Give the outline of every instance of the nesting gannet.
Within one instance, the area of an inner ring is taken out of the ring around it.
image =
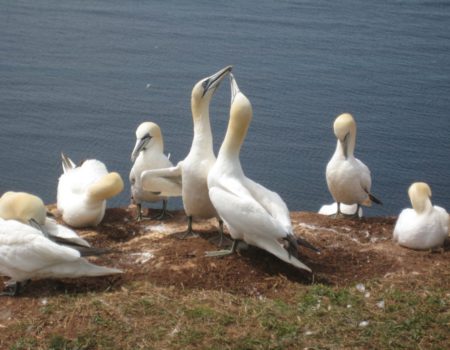
[[[337,203],[338,208],[335,216],[341,215],[340,204],[343,203],[348,205],[357,204],[357,208],[354,215],[357,216],[360,205],[371,206],[372,201],[378,204],[383,204],[370,193],[371,185],[371,176],[370,171],[367,166],[358,159],[354,157],[354,152],[356,140],[356,124],[352,116],[348,113],[344,113],[337,117],[334,123],[334,132],[337,138],[337,144],[335,152],[327,165],[326,172],[326,178],[328,187],[330,192]]]
[[[393,235],[393,239],[403,246],[414,249],[428,249],[441,247],[448,235],[449,223],[449,216],[444,208],[437,206],[433,206],[430,199],[431,195],[431,189],[426,183],[420,182],[416,182],[411,185],[408,191],[408,194],[413,208],[404,209],[400,214],[395,225]]]
[[[152,202],[163,201],[163,206],[161,214],[156,219],[163,219],[166,213],[167,201],[168,194],[165,196],[160,194],[171,192],[170,196],[181,196],[181,182],[163,178],[156,178],[150,179],[153,183],[148,183],[146,188],[153,187],[152,191],[144,190],[141,181],[141,176],[142,172],[147,170],[174,167],[172,163],[164,153],[163,137],[159,126],[152,122],[144,122],[139,125],[136,131],[136,143],[131,155],[131,161],[134,163],[129,176],[131,187],[132,200],[137,206],[138,213],[137,220],[142,220],[141,202]]]
[[[192,233],[192,217],[204,219],[217,217],[217,213],[212,204],[208,194],[207,179],[209,171],[214,164],[216,160],[213,149],[213,142],[209,116],[209,106],[213,95],[223,79],[231,70],[232,66],[227,66],[216,73],[197,82],[192,90],[191,99],[191,106],[194,129],[194,135],[190,151],[184,160],[181,161],[174,167],[159,170],[145,171],[141,176],[144,189],[147,188],[147,182],[156,176],[160,177],[175,178],[182,179],[182,197],[184,209],[188,219],[188,229],[185,236]],[[220,230],[222,233],[222,223],[219,219]]]
[[[74,248],[54,242],[45,236],[40,230],[15,220],[6,220],[0,219],[0,274],[10,277],[9,281],[5,283],[8,287],[14,288],[12,293],[2,293],[8,295],[16,295],[20,289],[21,283],[33,279],[56,278],[74,278],[84,276],[101,276],[122,273],[122,271],[117,269],[99,266],[91,263],[82,257],[82,253]]]
[[[239,157],[240,150],[252,118],[252,107],[250,102],[240,90],[232,74],[230,74],[232,98],[229,123],[225,138],[220,149],[217,160],[208,175],[208,185],[210,198],[220,216],[229,230],[234,241],[231,250],[225,250],[207,253],[208,256],[219,256],[231,253],[235,250],[238,240],[242,240],[249,244],[262,248],[286,262],[304,270],[311,271],[307,266],[298,259],[298,239],[294,236],[288,209],[286,205],[279,195],[246,177],[242,169]]]
[[[106,166],[100,161],[92,159],[84,161],[81,166],[76,166],[70,159],[62,155],[64,172],[59,179],[57,194],[57,208],[61,212],[64,222],[74,227],[79,227],[94,226],[99,224],[104,216],[106,205],[106,200],[120,193],[123,189],[124,184],[119,174],[115,172],[108,173]]]
[[[41,230],[49,239],[60,243],[64,242],[68,244],[72,244],[84,247],[90,247],[89,243],[72,230],[59,224],[54,220],[48,217],[46,208],[42,200],[38,196],[23,192],[15,192],[11,191],[3,194],[0,200],[0,218],[7,220],[16,220]]]
[[[340,212],[344,215],[351,216],[356,214],[356,210],[358,209],[358,217],[362,217],[363,215],[363,211],[361,207],[358,208],[357,204],[349,205],[342,203],[340,205]],[[322,205],[318,212],[319,214],[329,216],[336,215],[337,211],[337,202],[333,202],[335,203]]]

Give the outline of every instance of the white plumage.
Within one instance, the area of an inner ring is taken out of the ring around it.
[[[136,143],[132,153],[131,158],[134,163],[130,173],[131,192],[133,201],[138,205],[138,219],[141,219],[141,206],[142,202],[152,202],[163,201],[163,211],[161,218],[164,216],[168,197],[172,197],[181,196],[181,182],[175,178],[153,177],[147,179],[146,186],[144,190],[141,180],[141,174],[145,171],[155,169],[168,168],[174,166],[164,153],[164,146],[162,133],[158,125],[152,122],[144,122],[139,125],[136,131]]]
[[[449,221],[449,216],[444,208],[437,206],[433,206],[430,199],[431,195],[431,189],[426,183],[418,182],[411,185],[408,192],[413,208],[409,208],[402,210],[397,220],[393,234],[393,239],[403,246],[413,249],[428,249],[441,247],[448,235]]]
[[[216,160],[213,149],[213,143],[209,115],[209,108],[210,102],[214,93],[225,76],[230,72],[232,67],[228,66],[214,74],[197,82],[193,88],[191,96],[191,105],[194,128],[194,134],[192,144],[189,152],[185,159],[179,162],[177,166],[165,169],[146,171],[141,175],[144,189],[150,187],[147,183],[155,177],[166,177],[170,179],[177,179],[182,182],[182,199],[185,212],[189,219],[189,225],[188,232],[191,232],[192,217],[204,219],[216,217],[217,213],[212,204],[208,194],[207,177],[210,170]]]
[[[312,271],[296,257],[296,241],[294,237],[288,208],[279,195],[246,177],[242,169],[239,157],[240,149],[246,135],[252,116],[252,107],[249,100],[240,91],[231,73],[232,102],[230,110],[230,119],[226,135],[219,152],[218,158],[208,175],[208,185],[210,198],[218,213],[225,223],[229,230],[232,238],[236,240],[242,240],[249,244],[262,248],[288,263],[305,270]]]
[[[64,172],[59,179],[57,195],[57,208],[61,212],[64,222],[74,227],[80,227],[95,226],[99,224],[104,216],[106,205],[106,200],[120,193],[123,189],[123,182],[119,174],[114,172],[109,173],[106,167],[102,162],[92,159],[84,161],[80,166],[76,167],[72,161],[63,155],[63,166]]]
[[[11,191],[3,194],[0,200],[0,218],[7,220],[17,220],[24,224],[28,224],[40,230],[41,230],[51,238],[59,238],[78,245],[86,247],[90,247],[89,243],[72,230],[59,224],[53,219],[47,217],[46,212],[46,208],[42,200],[38,196],[23,192],[15,192]]]
[[[371,174],[369,168],[362,162],[358,159],[354,157],[354,152],[356,140],[356,124],[352,116],[348,113],[344,113],[336,118],[334,125],[334,132],[337,138],[337,144],[335,152],[326,167],[326,178],[328,187],[330,192],[337,203],[338,209],[336,215],[340,214],[340,203],[351,205],[356,204],[357,208],[356,213],[360,205],[371,206],[373,201],[379,204],[382,203],[371,194]]]
[[[99,266],[91,263],[82,257],[80,253],[76,250],[66,246],[58,244],[45,237],[42,232],[30,226],[14,220],[6,220],[0,219],[0,273],[11,278],[7,285],[31,279],[54,278],[72,278],[84,276],[97,276],[121,273],[121,270]]]

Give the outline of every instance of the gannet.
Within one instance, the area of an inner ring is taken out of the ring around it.
[[[192,217],[204,219],[217,217],[217,213],[212,204],[208,194],[207,182],[207,178],[209,171],[214,164],[216,160],[213,149],[213,142],[209,116],[209,106],[213,95],[223,79],[231,70],[232,66],[227,66],[214,74],[199,81],[194,85],[191,95],[191,106],[194,129],[194,134],[192,144],[189,152],[185,159],[181,161],[174,167],[158,170],[146,171],[140,176],[145,190],[147,187],[147,183],[155,176],[182,180],[182,197],[184,209],[188,219],[188,228],[185,236],[192,233]],[[219,218],[220,231],[222,235],[222,223]]]
[[[99,224],[104,216],[106,205],[106,200],[116,195],[122,191],[124,184],[119,174],[115,172],[108,173],[106,166],[100,161],[92,159],[84,161],[81,166],[76,166],[70,159],[62,154],[64,172],[59,179],[57,194],[57,208],[61,213],[64,222],[74,227],[80,227],[95,226]]]
[[[326,172],[326,178],[328,187],[330,192],[337,203],[338,209],[336,213],[336,217],[341,213],[340,206],[341,202],[348,205],[357,204],[357,208],[354,215],[357,217],[360,205],[371,206],[372,201],[378,204],[383,204],[370,193],[371,185],[371,176],[370,171],[367,166],[358,159],[354,157],[354,152],[356,140],[356,124],[352,116],[348,113],[344,113],[337,117],[334,123],[334,132],[337,138],[337,144],[335,152],[327,165]]]
[[[393,235],[393,239],[403,246],[414,249],[423,250],[441,247],[448,236],[449,220],[449,216],[445,209],[441,207],[432,205],[431,200],[431,190],[427,183],[421,182],[416,182],[409,187],[408,194],[413,208],[404,209],[400,214],[395,225]]]
[[[222,256],[233,252],[236,248],[238,239],[263,249],[282,260],[299,268],[311,272],[311,269],[298,259],[298,239],[294,236],[288,208],[279,195],[246,177],[242,169],[239,157],[240,150],[252,118],[252,107],[250,102],[240,90],[232,74],[230,73],[232,96],[229,122],[225,138],[221,146],[217,160],[208,175],[208,185],[210,198],[218,213],[228,228],[234,241],[231,250],[225,250],[207,253],[208,256]]]
[[[55,242],[46,237],[40,230],[15,220],[8,220],[0,219],[0,274],[10,277],[9,281],[5,283],[8,288],[13,287],[13,292],[9,293],[5,292],[4,295],[16,295],[20,289],[21,283],[32,279],[57,278],[74,278],[84,276],[101,276],[122,273],[122,271],[117,269],[99,266],[91,263],[83,257],[81,252],[75,249]]]
[[[24,224],[27,224],[40,230],[51,240],[61,243],[72,244],[84,247],[90,247],[89,243],[72,230],[57,223],[54,219],[47,217],[47,211],[42,199],[29,193],[8,191],[8,192],[4,193],[0,199],[0,218],[7,220],[17,220]]]
[[[161,214],[155,218],[162,219],[166,215],[167,196],[181,196],[181,181],[179,182],[165,178],[148,178],[154,183],[147,183],[147,188],[153,187],[152,191],[147,191],[142,188],[141,177],[142,172],[147,170],[174,167],[172,163],[164,153],[163,137],[159,126],[152,122],[143,122],[138,127],[136,131],[136,143],[131,155],[131,161],[134,163],[129,176],[131,187],[132,200],[137,206],[138,215],[136,220],[142,220],[141,202],[152,202],[163,201],[163,206]],[[165,192],[168,195],[160,195]]]
[[[337,214],[337,202],[333,202],[335,203],[322,205],[318,212],[319,214],[329,216],[333,216]],[[342,203],[340,205],[340,212],[344,215],[350,216],[355,215],[356,215],[356,211],[358,208],[357,204],[349,205]],[[362,217],[363,215],[363,211],[361,207],[359,207],[358,213],[358,217]]]

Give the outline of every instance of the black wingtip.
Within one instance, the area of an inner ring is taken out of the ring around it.
[[[298,245],[301,245],[319,254],[320,254],[320,250],[304,239],[302,238],[297,237],[297,241]]]
[[[369,193],[369,197],[371,200],[372,201],[377,204],[382,205],[384,204],[380,201],[382,200],[377,199],[376,197]]]

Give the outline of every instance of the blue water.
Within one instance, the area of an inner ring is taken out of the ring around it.
[[[245,174],[282,195],[291,210],[318,210],[322,203],[331,202],[324,176],[325,167],[336,146],[331,124],[338,114],[347,111],[353,114],[358,124],[356,155],[371,168],[373,181],[372,192],[384,201],[384,206],[367,209],[366,215],[395,215],[409,203],[406,191],[411,182],[422,179],[432,186],[434,203],[450,209],[450,133],[450,1],[369,1],[231,0],[227,2],[170,0],[158,1],[21,1],[3,0],[0,5],[0,191],[19,190],[37,193],[47,202],[55,202],[57,181],[61,172],[60,151],[64,152],[76,161],[96,157],[128,179],[135,129],[140,122],[150,120],[159,124],[164,132],[166,148],[175,162],[185,157],[193,137],[189,95],[194,82],[231,63],[238,83],[253,104],[254,118],[241,154]],[[219,148],[226,128],[230,96],[228,82],[223,84],[213,99],[211,112],[215,149]],[[126,206],[129,202],[128,185],[123,194],[111,202],[109,206]],[[171,208],[181,208],[181,201],[172,201]]]

